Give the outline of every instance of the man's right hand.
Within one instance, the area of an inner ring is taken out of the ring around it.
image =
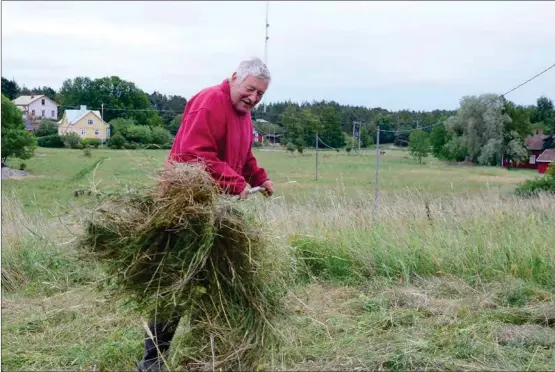
[[[247,185],[242,192],[241,192],[239,196],[241,200],[246,200],[248,198],[249,194],[249,188]]]

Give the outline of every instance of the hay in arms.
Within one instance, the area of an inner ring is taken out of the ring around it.
[[[281,312],[281,301],[286,289],[277,258],[270,250],[271,244],[264,226],[241,203],[220,194],[218,187],[200,164],[178,164],[162,172],[159,183],[155,188],[106,197],[92,212],[86,223],[86,231],[79,245],[100,262],[108,275],[110,292],[117,298],[133,302],[135,307],[143,314],[161,321],[176,315],[189,315],[191,319],[191,331],[187,348],[187,364],[201,370],[224,369],[254,369],[266,349],[279,345],[279,334],[273,325],[274,320]]]

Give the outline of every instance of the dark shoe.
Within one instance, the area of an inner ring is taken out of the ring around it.
[[[138,372],[160,372],[164,371],[164,365],[162,360],[142,360],[138,365]]]

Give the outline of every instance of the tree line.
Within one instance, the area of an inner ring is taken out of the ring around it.
[[[340,104],[334,101],[318,101],[297,103],[289,101],[274,102],[257,106],[252,113],[253,120],[266,119],[266,123],[255,122],[256,128],[265,133],[281,135],[281,144],[300,151],[305,148],[316,146],[316,134],[320,138],[319,147],[350,148],[352,143],[358,148],[358,138],[352,138],[354,124],[360,131],[360,147],[367,147],[376,142],[378,125],[380,129],[380,143],[406,147],[413,143],[411,151],[423,155],[426,151],[441,159],[459,161],[465,160],[480,164],[499,164],[501,157],[518,162],[526,158],[527,154],[524,144],[525,137],[540,129],[547,133],[555,134],[555,111],[552,100],[543,96],[538,98],[535,105],[518,105],[495,94],[486,94],[478,96],[465,96],[460,101],[460,107],[456,110],[442,110],[422,111],[404,110],[392,111],[379,107],[373,108]],[[117,137],[117,147],[123,147],[128,142],[130,147],[156,142],[166,147],[171,140],[168,134],[176,135],[188,99],[178,95],[165,95],[156,91],[148,94],[132,83],[115,76],[92,79],[84,76],[65,80],[59,90],[46,86],[29,89],[2,77],[2,92],[9,100],[24,94],[45,94],[61,105],[60,118],[65,109],[86,105],[92,109],[99,110],[104,106],[103,119],[111,125],[111,133]],[[53,132],[54,128],[43,130],[46,134]]]

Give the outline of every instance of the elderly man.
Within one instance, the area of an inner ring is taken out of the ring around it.
[[[250,111],[259,103],[268,87],[271,79],[270,74],[265,64],[259,58],[241,62],[230,78],[215,86],[204,89],[190,99],[186,106],[182,120],[167,162],[187,162],[201,160],[206,164],[207,170],[219,185],[223,193],[238,195],[242,199],[248,199],[249,185],[253,187],[261,186],[266,196],[271,196],[275,190],[264,168],[259,167],[251,149],[254,137]],[[149,325],[150,333],[155,337],[146,336],[144,357],[139,366],[139,371],[161,371],[162,362],[160,353],[164,354],[168,349],[181,317],[177,316],[163,323],[153,323]]]

